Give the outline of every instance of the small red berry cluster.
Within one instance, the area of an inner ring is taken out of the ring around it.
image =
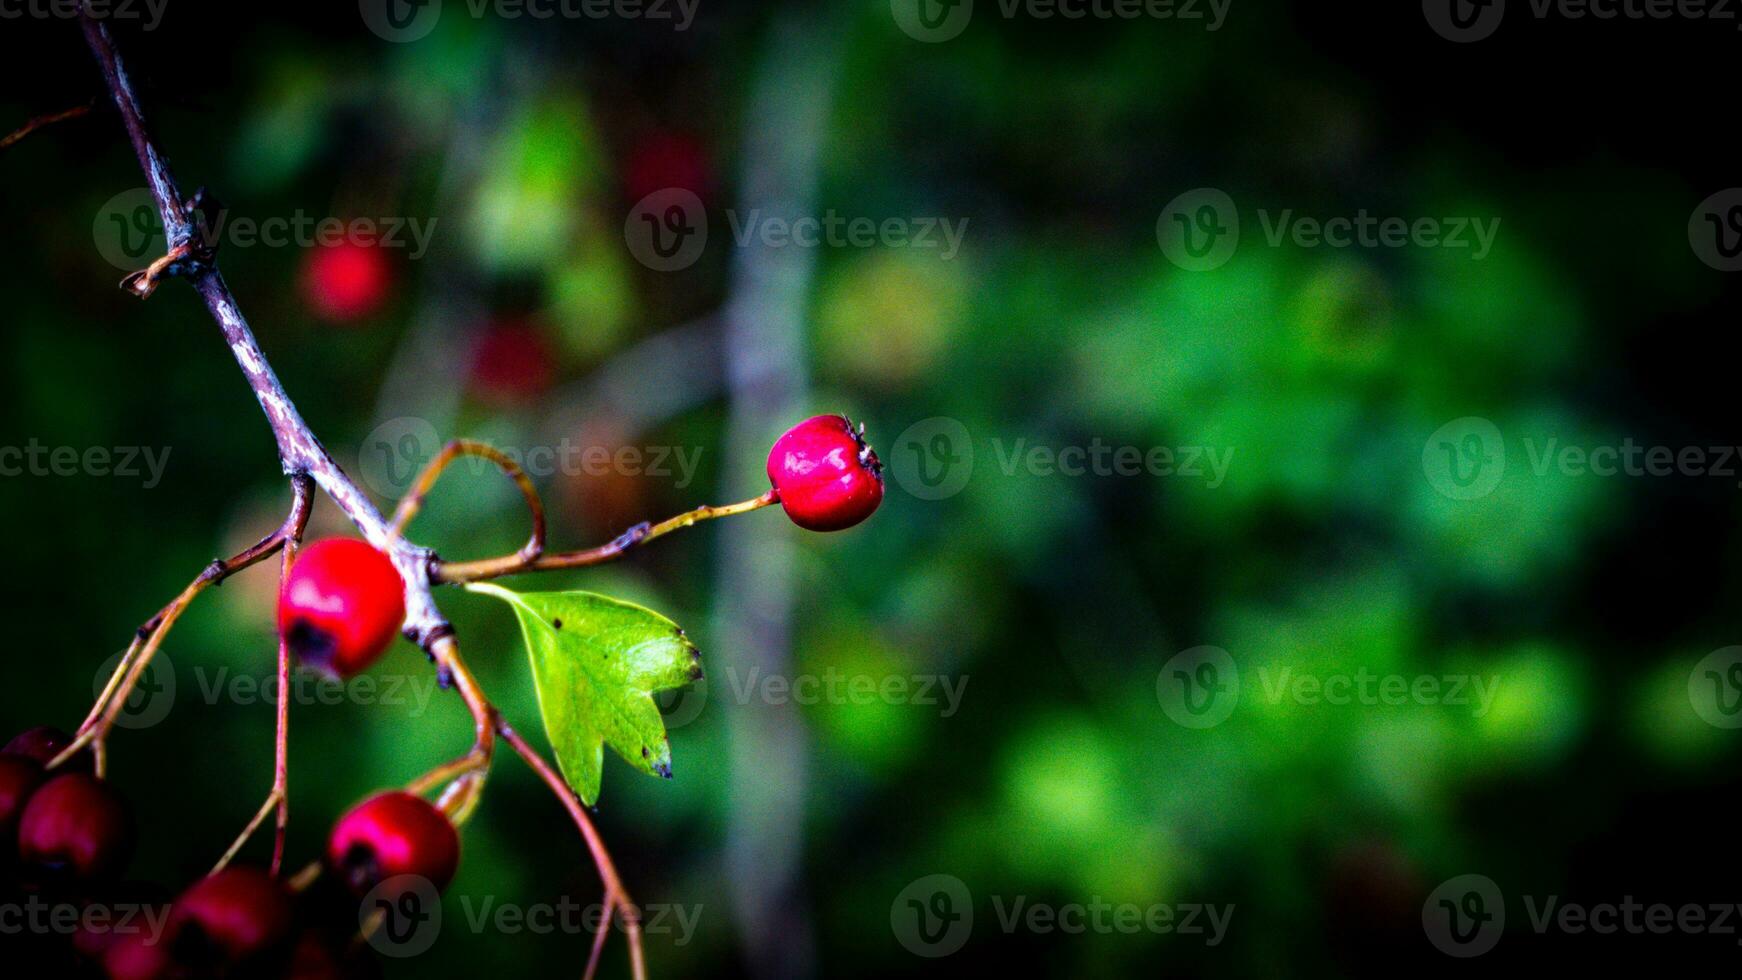
[[[439,892],[453,879],[461,847],[456,827],[442,810],[409,791],[380,792],[345,814],[330,832],[322,875],[299,876],[290,883],[254,867],[226,864],[172,897],[160,888],[122,879],[136,836],[127,802],[98,773],[88,749],[61,760],[75,740],[46,726],[22,733],[0,750],[0,903],[19,895],[80,908],[152,905],[162,910],[160,930],[80,929],[69,937],[48,930],[24,937],[43,966],[23,975],[105,975],[115,980],[164,980],[201,977],[344,977],[373,972],[367,954],[357,942],[360,902],[396,907],[416,892]],[[299,549],[282,582],[278,608],[279,637],[302,664],[341,678],[367,670],[386,650],[405,621],[404,581],[389,556],[360,540],[326,538]],[[845,416],[823,415],[801,422],[775,441],[766,463],[772,491],[752,504],[779,502],[796,525],[819,532],[843,529],[861,523],[880,505],[884,490],[880,462],[862,434]]]
[[[326,876],[298,889],[255,867],[231,865],[202,878],[173,896],[159,886],[124,879],[136,832],[128,805],[109,783],[93,775],[90,755],[81,752],[51,771],[44,767],[72,743],[66,733],[43,726],[17,735],[0,752],[0,903],[56,909],[56,915],[29,919],[6,935],[8,976],[105,976],[117,980],[242,977],[345,978],[378,974],[367,948],[357,943],[360,898],[399,902],[403,892],[425,885],[437,891],[449,884],[459,865],[459,838],[453,825],[435,806],[407,792],[387,791],[358,804],[335,824],[326,847]]]

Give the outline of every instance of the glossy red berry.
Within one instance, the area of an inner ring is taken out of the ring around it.
[[[839,530],[861,523],[877,509],[883,497],[884,487],[880,461],[863,436],[863,426],[856,429],[844,415],[822,415],[805,420],[786,432],[774,444],[767,460],[767,474],[788,516],[800,527],[817,531]]]
[[[340,538],[313,542],[298,554],[281,588],[278,612],[280,634],[294,654],[306,664],[343,678],[364,670],[387,649],[402,624],[405,615],[402,578],[387,556],[361,540]]]
[[[342,324],[365,318],[379,309],[386,297],[392,273],[382,246],[343,241],[314,248],[307,253],[302,271],[301,288],[305,301],[317,316],[331,323]]]
[[[35,790],[24,808],[18,830],[18,853],[28,872],[43,876],[76,881],[88,881],[107,877],[120,870],[130,855],[133,842],[133,827],[129,811],[120,796],[103,781],[83,773],[69,773],[55,776]]]
[[[167,943],[176,966],[199,976],[225,974],[287,944],[292,929],[294,912],[291,898],[285,888],[266,872],[246,866],[230,866],[191,885],[174,903],[166,931]]]
[[[33,759],[17,755],[0,755],[0,847],[11,848],[15,846],[16,834],[22,813],[31,796],[44,779],[43,767]]]
[[[25,731],[12,738],[0,751],[0,755],[20,755],[33,759],[44,767],[74,741],[73,737],[60,729],[49,726],[39,726]],[[94,767],[89,751],[82,751],[61,765],[56,771],[69,772],[92,772]]]
[[[459,857],[459,837],[453,825],[438,809],[418,796],[402,791],[389,791],[377,795],[356,806],[338,821],[329,840],[327,858],[330,865],[354,892],[362,894],[384,880],[400,875],[415,875],[427,879],[437,890],[444,888],[456,873]]]

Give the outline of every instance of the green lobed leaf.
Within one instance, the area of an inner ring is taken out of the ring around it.
[[[500,598],[516,610],[526,642],[545,728],[564,778],[588,806],[596,803],[599,794],[604,744],[608,745],[632,765],[647,774],[671,777],[670,747],[663,720],[652,694],[703,678],[699,652],[675,623],[641,606],[586,591],[519,593],[492,584],[474,583],[468,589]]]

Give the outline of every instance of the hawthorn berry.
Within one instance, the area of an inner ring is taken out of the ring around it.
[[[529,322],[502,321],[491,324],[479,334],[471,352],[468,382],[469,392],[483,403],[502,408],[514,408],[536,400],[555,381],[556,354],[539,329]]]
[[[14,736],[0,751],[0,755],[16,755],[28,757],[44,767],[73,742],[73,737],[60,729],[49,726],[37,726]],[[81,751],[59,767],[59,771],[74,772],[92,772],[94,768],[92,757],[88,751]]]
[[[29,758],[16,755],[0,755],[0,848],[14,846],[20,817],[31,795],[44,779],[44,773],[40,764]]]
[[[822,415],[805,420],[784,433],[772,446],[767,462],[767,474],[789,518],[800,527],[820,532],[844,529],[862,522],[878,508],[884,493],[882,467],[874,451],[864,440],[862,425],[857,428],[843,415]]]
[[[108,784],[87,773],[66,773],[55,776],[36,789],[23,810],[18,829],[18,853],[27,870],[45,877],[76,881],[89,881],[106,877],[119,870],[129,856],[133,842],[132,820],[124,801]]]
[[[294,913],[291,897],[281,883],[264,871],[244,866],[229,866],[193,884],[177,898],[171,910],[166,931],[167,943],[175,966],[201,976],[233,970],[277,952],[290,937]]]
[[[362,894],[384,880],[400,875],[416,875],[429,880],[438,891],[451,882],[459,860],[459,834],[445,815],[424,799],[403,791],[386,791],[366,800],[344,815],[336,824],[329,839],[327,857],[330,866],[356,894]]]
[[[101,961],[108,980],[162,980],[176,975],[169,947],[149,930],[141,929],[116,936],[102,951]]]
[[[348,677],[367,668],[385,651],[405,619],[403,580],[387,556],[361,540],[336,538],[314,542],[299,552],[283,582],[278,607],[279,633],[289,648],[302,662],[340,677]]]
[[[628,201],[638,201],[661,190],[680,187],[702,197],[707,197],[710,183],[708,155],[705,148],[695,136],[684,131],[655,131],[639,140],[627,156],[624,165],[624,181]]]
[[[339,324],[359,320],[375,312],[385,300],[392,274],[382,247],[348,240],[311,249],[305,258],[301,279],[303,298],[317,316],[329,322]]]

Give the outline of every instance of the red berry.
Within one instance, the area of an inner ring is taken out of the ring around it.
[[[161,886],[151,882],[129,881],[95,891],[73,936],[73,947],[80,956],[92,962],[102,963],[111,949],[139,932],[154,941],[159,938],[155,929],[166,920],[173,896]]]
[[[330,865],[358,895],[387,879],[400,875],[422,876],[440,891],[451,881],[459,861],[459,837],[451,822],[438,809],[418,796],[402,791],[389,791],[377,795],[356,806],[338,821],[329,840],[327,856]]]
[[[13,738],[0,750],[0,754],[26,756],[45,766],[74,741],[73,737],[61,730],[50,726],[39,726],[23,732]],[[59,772],[92,772],[94,768],[92,758],[88,751],[82,751],[57,768]]]
[[[164,980],[175,975],[169,948],[162,938],[145,929],[117,936],[102,952],[102,963],[109,980]]]
[[[495,406],[510,408],[536,400],[555,380],[555,356],[550,345],[536,327],[525,323],[505,322],[490,325],[479,335],[472,351],[469,378],[470,392],[479,400]]]
[[[302,272],[301,287],[305,300],[319,318],[335,323],[343,323],[363,318],[375,312],[385,299],[391,274],[387,258],[379,245],[366,245],[346,240],[335,244],[319,246],[307,252]]]
[[[805,420],[786,432],[773,445],[767,461],[767,474],[788,516],[800,527],[817,531],[841,530],[862,522],[878,508],[884,491],[880,460],[864,439],[862,426],[856,430],[844,415],[822,415]]]
[[[117,793],[103,781],[83,773],[68,773],[55,776],[36,790],[24,808],[18,831],[19,856],[30,871],[83,882],[105,877],[119,870],[129,856],[133,841],[133,827],[127,808]]]
[[[405,619],[403,580],[389,558],[366,543],[355,539],[326,539],[312,543],[298,553],[281,589],[278,610],[279,630],[288,647],[303,663],[346,678],[365,669],[386,650]]]
[[[32,759],[15,755],[0,755],[0,848],[10,849],[15,845],[17,829],[23,809],[36,788],[43,782],[44,775],[41,765]]]
[[[223,972],[273,951],[288,939],[293,921],[293,902],[283,886],[266,872],[250,867],[230,866],[193,884],[174,902],[166,932],[174,964],[201,976]]]
[[[629,201],[639,201],[651,194],[665,189],[682,188],[703,197],[707,196],[710,182],[707,151],[695,137],[683,132],[659,131],[641,139],[628,155],[625,164],[625,188]]]

